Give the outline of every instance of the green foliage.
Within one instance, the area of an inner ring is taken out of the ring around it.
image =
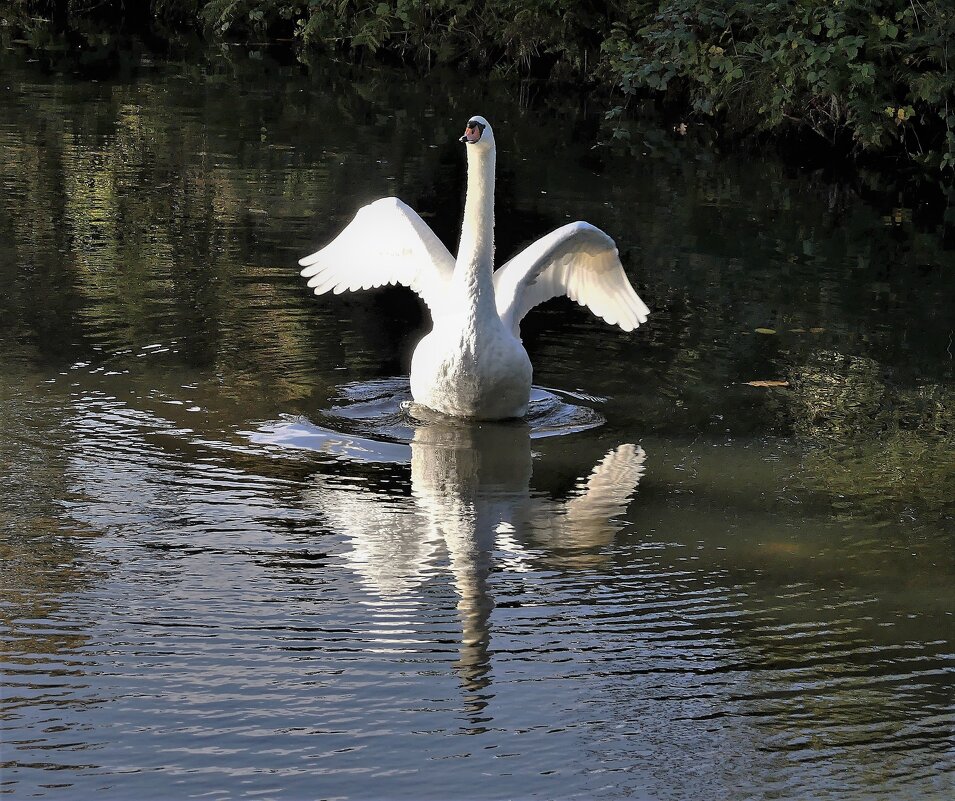
[[[537,61],[545,60],[560,73],[576,76],[596,62],[602,37],[596,34],[603,23],[598,3],[577,3],[572,0],[543,0],[530,4],[513,0],[479,3],[454,0],[214,0],[206,0],[199,15],[211,36],[235,38],[292,36],[305,47],[362,55],[384,52],[402,60],[427,65],[438,63],[457,63],[485,69],[531,69]]]
[[[708,119],[737,134],[810,132],[860,153],[901,155],[936,173],[951,174],[955,165],[955,52],[955,8],[950,0],[611,0],[469,0],[148,0],[149,13],[135,12],[139,25],[150,19],[164,27],[194,28],[198,22],[208,38],[259,42],[285,40],[300,48],[330,51],[358,60],[370,54],[427,67],[453,63],[463,68],[568,79],[622,91],[625,98],[660,99],[687,114]],[[120,18],[128,25],[134,6],[127,0],[0,0],[0,30],[11,30],[40,48],[45,40],[44,21]]]
[[[833,143],[848,140],[858,152],[899,152],[936,170],[955,167],[955,71],[950,64],[955,33],[955,8],[943,0],[778,0],[769,3],[756,0],[663,0],[654,14],[640,25],[618,23],[603,46],[611,76],[627,96],[656,95],[687,106],[698,116],[717,117],[726,126],[741,132],[799,129],[812,131]]]
[[[422,65],[458,63],[471,68],[532,71],[544,65],[544,73],[576,78],[596,67],[602,41],[609,35],[613,14],[603,2],[568,0],[496,0],[487,3],[464,0],[142,0],[150,17],[166,26],[194,27],[198,24],[209,38],[248,41],[294,40],[299,46],[359,55],[381,52]],[[134,5],[127,0],[0,0],[0,23],[23,31],[32,21],[48,22],[59,16],[76,26],[89,18],[129,21]]]
[[[602,37],[595,35],[602,21],[594,3],[579,3],[572,0],[541,0],[531,3],[509,0],[487,3],[465,2],[461,0],[396,0],[373,2],[358,0],[311,0],[298,20],[297,34],[306,46],[375,52],[385,48],[403,59],[425,64],[454,63],[482,69],[522,69],[529,72],[537,61],[545,60],[560,73],[578,75],[595,62]]]
[[[203,0],[200,16],[204,23],[208,32],[213,38],[224,37],[260,40],[280,35],[280,31],[288,33],[295,21],[299,19],[305,10],[306,3],[272,0],[265,2],[258,0]]]

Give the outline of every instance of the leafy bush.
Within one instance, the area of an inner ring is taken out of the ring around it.
[[[935,170],[955,167],[955,72],[949,62],[955,55],[955,7],[943,0],[782,0],[769,3],[757,0],[664,0],[650,19],[638,27],[618,23],[603,47],[612,78],[628,96],[654,94],[686,105],[699,116],[716,117],[728,128],[743,131],[811,130],[833,144],[846,139],[857,152],[901,152]]]
[[[422,64],[457,63],[484,68],[516,68],[530,71],[542,60],[566,75],[577,75],[596,61],[603,38],[598,32],[609,27],[603,24],[602,3],[567,0],[468,2],[461,0],[228,0],[205,0],[200,16],[211,35],[242,38],[274,36],[278,31],[294,36],[303,46],[363,55],[379,53]]]

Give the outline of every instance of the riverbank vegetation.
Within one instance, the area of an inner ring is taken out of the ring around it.
[[[623,119],[637,102],[653,102],[679,122],[707,124],[727,138],[812,142],[858,159],[885,158],[951,183],[955,161],[955,7],[947,0],[615,0],[600,3],[575,0],[490,0],[465,3],[455,0],[142,0],[0,0],[0,21],[5,39],[41,48],[76,32],[110,29],[167,41],[184,34],[199,33],[204,39],[276,44],[302,52],[327,51],[352,60],[400,61],[423,70],[439,65],[572,82],[590,91],[603,91],[609,117]]]

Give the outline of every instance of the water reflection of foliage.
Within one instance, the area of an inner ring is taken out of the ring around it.
[[[865,507],[875,512],[916,513],[930,509],[942,515],[955,513],[955,473],[952,469],[951,455],[955,450],[955,391],[943,384],[927,384],[913,388],[898,388],[885,380],[881,366],[872,359],[822,351],[812,361],[794,368],[790,408],[796,433],[811,445],[806,458],[806,473],[815,489],[852,502],[863,502]]]
[[[114,85],[36,85],[30,72],[19,72],[15,90],[26,102],[15,111],[16,124],[0,137],[3,160],[0,177],[23,202],[13,209],[11,239],[44,278],[13,276],[23,296],[10,308],[31,339],[44,349],[62,348],[62,326],[75,326],[67,341],[88,340],[111,351],[184,336],[177,346],[196,365],[215,365],[229,384],[263,383],[296,398],[309,393],[308,384],[295,370],[313,361],[312,344],[317,325],[304,323],[317,309],[293,281],[298,251],[341,226],[360,201],[412,186],[436,230],[450,242],[455,238],[456,206],[435,199],[438,184],[457,193],[459,164],[442,158],[440,148],[453,139],[446,125],[436,120],[428,139],[438,152],[420,146],[420,115],[434,117],[424,97],[401,103],[394,114],[381,112],[395,87],[372,76],[347,91],[334,91],[336,76],[316,76],[315,83],[289,82],[278,75],[247,90],[241,86],[243,65],[226,59],[203,68],[188,67],[156,81]],[[378,331],[385,351],[407,332],[407,316],[414,318],[415,300],[382,293],[348,309],[351,325],[320,330],[322,347],[348,366],[367,365],[369,346],[349,347],[347,339],[357,330],[366,338]],[[316,316],[340,314],[341,307],[325,303]],[[401,329],[386,324],[401,315]],[[297,232],[294,246],[289,242],[289,227]]]
[[[762,182],[703,157],[680,174],[660,167],[676,157],[671,148],[652,151],[636,169],[657,192],[659,206],[633,210],[631,225],[640,228],[640,247],[628,256],[650,280],[656,316],[647,332],[650,352],[646,365],[637,366],[644,391],[637,398],[648,420],[666,427],[720,433],[793,436],[808,452],[805,475],[812,490],[864,502],[864,510],[880,515],[908,510],[931,516],[950,514],[955,490],[950,464],[955,403],[952,391],[950,299],[953,287],[935,231],[920,228],[907,214],[881,216],[859,203],[851,191],[818,180],[792,182],[782,169],[765,163]],[[783,379],[791,385],[781,389],[743,389],[740,384],[756,379]]]
[[[207,131],[205,114],[226,115],[225,103],[171,111],[162,98],[167,86],[144,85],[105,88],[78,118],[63,112],[63,97],[42,97],[24,112],[24,136],[9,130],[2,140],[4,186],[11,186],[24,200],[14,213],[14,239],[25,251],[22,256],[50,277],[45,281],[27,283],[26,292],[38,284],[51,289],[49,298],[36,294],[16,310],[42,347],[57,339],[45,336],[44,309],[75,291],[84,336],[110,349],[168,339],[173,332],[188,331],[192,340],[182,345],[198,363],[216,361],[223,352],[244,352],[244,338],[269,331],[282,358],[301,358],[304,338],[301,326],[291,314],[262,326],[262,310],[240,298],[251,293],[280,293],[282,288],[262,279],[271,268],[262,264],[244,264],[247,231],[262,229],[260,207],[272,205],[268,198],[256,197],[258,184],[230,162],[224,129]],[[281,151],[262,148],[266,161],[282,158]],[[26,133],[41,130],[39,142]],[[302,171],[300,181],[318,178]]]
[[[63,407],[40,388],[44,377],[24,367],[21,362],[35,355],[6,347],[4,369],[0,374],[0,462],[4,477],[4,496],[17,502],[0,505],[0,627],[4,632],[2,655],[9,666],[20,664],[31,666],[49,656],[68,653],[88,642],[85,624],[62,619],[64,599],[86,586],[97,574],[84,543],[85,530],[62,517],[62,504],[51,497],[50,488],[56,488],[56,498],[69,498],[66,465]],[[11,691],[6,700],[12,700],[17,668],[10,667]]]
[[[460,213],[461,160],[453,144],[452,112],[473,113],[475,96],[495,106],[509,135],[500,161],[498,250],[502,258],[570,213],[613,231],[640,293],[652,299],[654,318],[635,338],[601,337],[601,362],[628,367],[600,380],[603,390],[625,399],[650,430],[796,434],[805,442],[854,445],[897,429],[932,447],[950,441],[919,425],[885,419],[937,389],[940,421],[952,413],[944,365],[952,275],[943,269],[938,237],[903,208],[881,215],[819,177],[795,180],[779,165],[763,162],[758,170],[693,149],[693,144],[649,130],[637,159],[601,151],[567,159],[569,137],[589,137],[600,123],[573,107],[559,111],[559,125],[541,127],[541,111],[498,89],[435,76],[429,93],[400,85],[388,74],[313,69],[309,77],[228,57],[215,62],[161,70],[134,83],[96,84],[41,82],[20,66],[10,74],[16,103],[10,125],[0,129],[0,182],[15,201],[3,226],[15,254],[0,265],[10,276],[5,321],[46,352],[95,346],[114,352],[158,342],[174,346],[192,367],[213,369],[227,395],[243,397],[253,392],[291,399],[310,398],[340,365],[352,374],[401,374],[421,317],[415,300],[396,291],[313,303],[296,280],[295,257],[334,233],[363,201],[395,192],[414,204],[452,248]],[[525,333],[544,385],[576,387],[564,373],[580,366],[569,348],[598,324],[578,312],[558,320],[563,336],[553,336],[560,305],[528,317]],[[789,391],[736,391],[743,381],[789,378]],[[870,413],[852,412],[844,394],[849,394]],[[753,333],[760,326],[778,331],[771,337]],[[882,365],[893,365],[897,375],[886,380]],[[820,426],[819,415],[841,421]]]

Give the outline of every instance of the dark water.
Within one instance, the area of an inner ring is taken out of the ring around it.
[[[954,258],[916,208],[876,208],[813,175],[794,175],[770,160],[725,158],[649,127],[634,130],[631,155],[592,149],[601,121],[574,104],[455,75],[416,81],[381,72],[352,76],[220,59],[201,67],[146,65],[126,81],[84,81],[18,64],[8,53],[0,77],[0,484],[3,656],[1,791],[19,798],[949,798],[955,791],[955,371],[953,335]],[[427,325],[416,298],[397,289],[316,299],[305,291],[294,261],[332,236],[365,201],[398,193],[453,247],[462,204],[463,154],[455,136],[474,112],[492,119],[499,143],[498,252],[503,256],[569,219],[586,219],[614,234],[633,283],[654,312],[648,325],[627,336],[563,301],[533,311],[523,327],[539,390],[526,422],[475,426],[430,417],[406,406],[409,353]]]

